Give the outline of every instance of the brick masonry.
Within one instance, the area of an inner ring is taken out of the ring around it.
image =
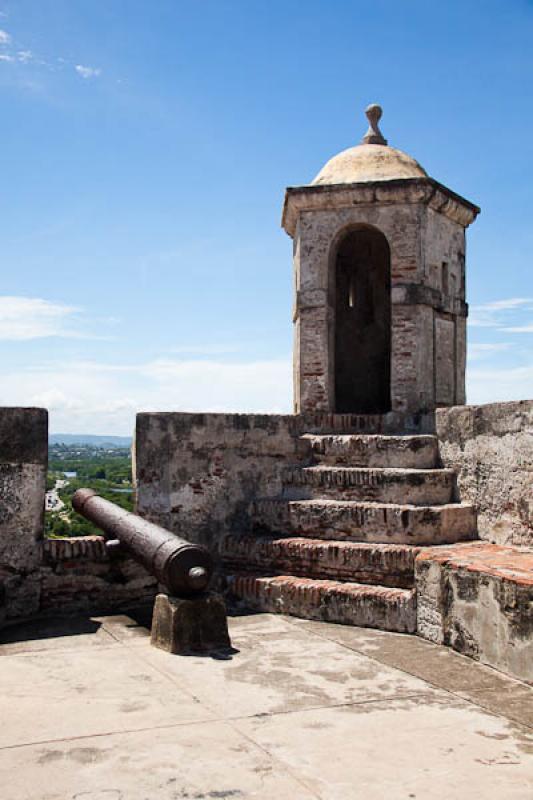
[[[245,601],[246,606],[276,613],[284,613],[306,618],[408,633],[414,633],[416,629],[416,608],[413,590],[362,585],[332,581],[316,581],[289,576],[255,578],[248,576],[236,576],[230,579],[230,590]]]
[[[229,534],[222,544],[224,563],[228,570],[247,571],[253,565],[254,569],[265,570],[269,573],[301,576],[321,579],[344,580],[362,583],[405,588],[412,588],[414,584],[414,562],[419,549],[415,547],[392,544],[378,546],[366,543],[316,540],[309,538],[235,535]]]
[[[64,609],[71,611],[90,609],[94,611],[99,609],[110,610],[150,601],[154,598],[158,588],[157,580],[147,573],[145,569],[130,558],[114,557],[110,559],[106,550],[104,537],[97,536],[45,540],[43,545],[42,564],[40,571],[41,583],[41,611]]]

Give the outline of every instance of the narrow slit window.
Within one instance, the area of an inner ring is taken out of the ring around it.
[[[348,305],[351,309],[355,307],[355,282],[353,276],[351,276],[349,282],[348,301]]]

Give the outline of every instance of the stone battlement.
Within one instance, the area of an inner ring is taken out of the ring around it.
[[[296,610],[302,606],[276,576],[298,576],[299,599],[313,595],[319,605],[322,582],[338,581],[347,619],[372,619],[371,610],[382,587],[398,588],[399,596],[386,594],[390,608],[382,619],[397,620],[398,609],[409,606],[409,621],[399,630],[415,628],[416,596],[404,602],[404,593],[417,583],[419,597],[430,595],[422,564],[414,570],[414,560],[423,546],[423,562],[450,573],[449,548],[437,546],[476,537],[474,506],[477,511],[479,544],[457,546],[462,554],[462,547],[513,545],[532,548],[533,401],[438,409],[434,414],[405,417],[318,414],[286,415],[152,413],[138,414],[134,448],[134,474],[138,513],[194,542],[206,545],[217,560],[219,577],[252,565],[271,576],[260,585],[245,573],[234,585],[274,600]],[[0,623],[43,613],[114,609],[151,600],[157,591],[156,581],[131,559],[109,559],[101,536],[43,539],[47,454],[47,413],[43,409],[0,409]],[[427,603],[421,599],[417,622],[421,635],[427,635]],[[481,569],[469,573],[480,585],[499,578]],[[346,589],[352,573],[365,584],[366,589]],[[511,566],[521,552],[512,546],[505,551]],[[352,618],[349,611],[352,594],[361,610]],[[442,633],[442,639],[457,647],[461,639]],[[402,436],[395,436],[394,424],[399,426]]]

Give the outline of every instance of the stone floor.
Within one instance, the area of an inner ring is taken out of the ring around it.
[[[151,647],[142,613],[128,615],[59,620],[3,630],[0,651],[0,797],[4,800],[196,800],[207,798],[322,798],[330,800],[377,800],[483,798],[532,800],[533,794],[533,689],[449,651],[409,636],[259,614],[230,619],[235,654],[228,660],[173,656]]]

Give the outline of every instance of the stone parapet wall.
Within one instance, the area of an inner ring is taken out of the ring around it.
[[[0,408],[0,625],[16,619],[27,618],[39,613],[110,610],[152,599],[157,591],[157,581],[135,562],[129,558],[109,559],[103,537],[97,536],[44,540],[44,514],[48,452],[48,415],[45,409],[25,408]]]
[[[137,415],[134,466],[137,513],[191,541],[205,545],[216,555],[223,536],[230,531],[245,531],[251,526],[248,513],[251,501],[258,497],[273,497],[280,493],[282,470],[288,465],[297,463],[310,455],[310,444],[298,438],[306,429],[305,419],[291,415],[162,413],[143,413]]]
[[[479,534],[480,538],[496,543],[533,547],[533,400],[515,402],[497,403],[479,406],[461,406],[439,410],[434,414],[442,464],[456,470],[458,493],[461,500],[477,506]]]
[[[104,536],[89,536],[46,540],[43,545],[43,559],[40,571],[41,585],[41,612],[55,609],[70,610],[110,610],[153,599],[158,589],[157,580],[147,573],[145,569],[130,558],[109,558],[106,550]]]
[[[368,433],[432,429],[435,420],[442,465],[457,470],[459,499],[478,508],[480,537],[493,542],[533,547],[533,401],[441,409],[434,414],[411,419],[392,414],[382,418],[341,416],[319,414],[293,415],[153,413],[137,415],[134,469],[138,513],[190,540],[206,545],[216,557],[227,533],[245,533],[252,528],[251,507],[258,498],[276,498],[281,492],[285,467],[312,461],[311,437],[301,439],[302,434],[315,430],[342,431],[346,428]],[[44,501],[47,461],[47,413],[43,409],[0,409],[0,623],[44,611],[113,608],[152,598],[157,588],[154,580],[140,566],[128,559],[110,561],[101,536],[43,541]]]
[[[40,600],[40,582],[38,574],[44,525],[44,498],[45,494],[48,451],[48,415],[45,409],[4,407],[0,409],[0,621],[22,615],[29,615],[38,611]]]
[[[415,576],[417,592],[417,629],[420,636],[437,644],[445,644],[466,655],[533,684],[533,552],[513,547],[478,542],[474,543],[424,549],[417,557],[415,564]]]

